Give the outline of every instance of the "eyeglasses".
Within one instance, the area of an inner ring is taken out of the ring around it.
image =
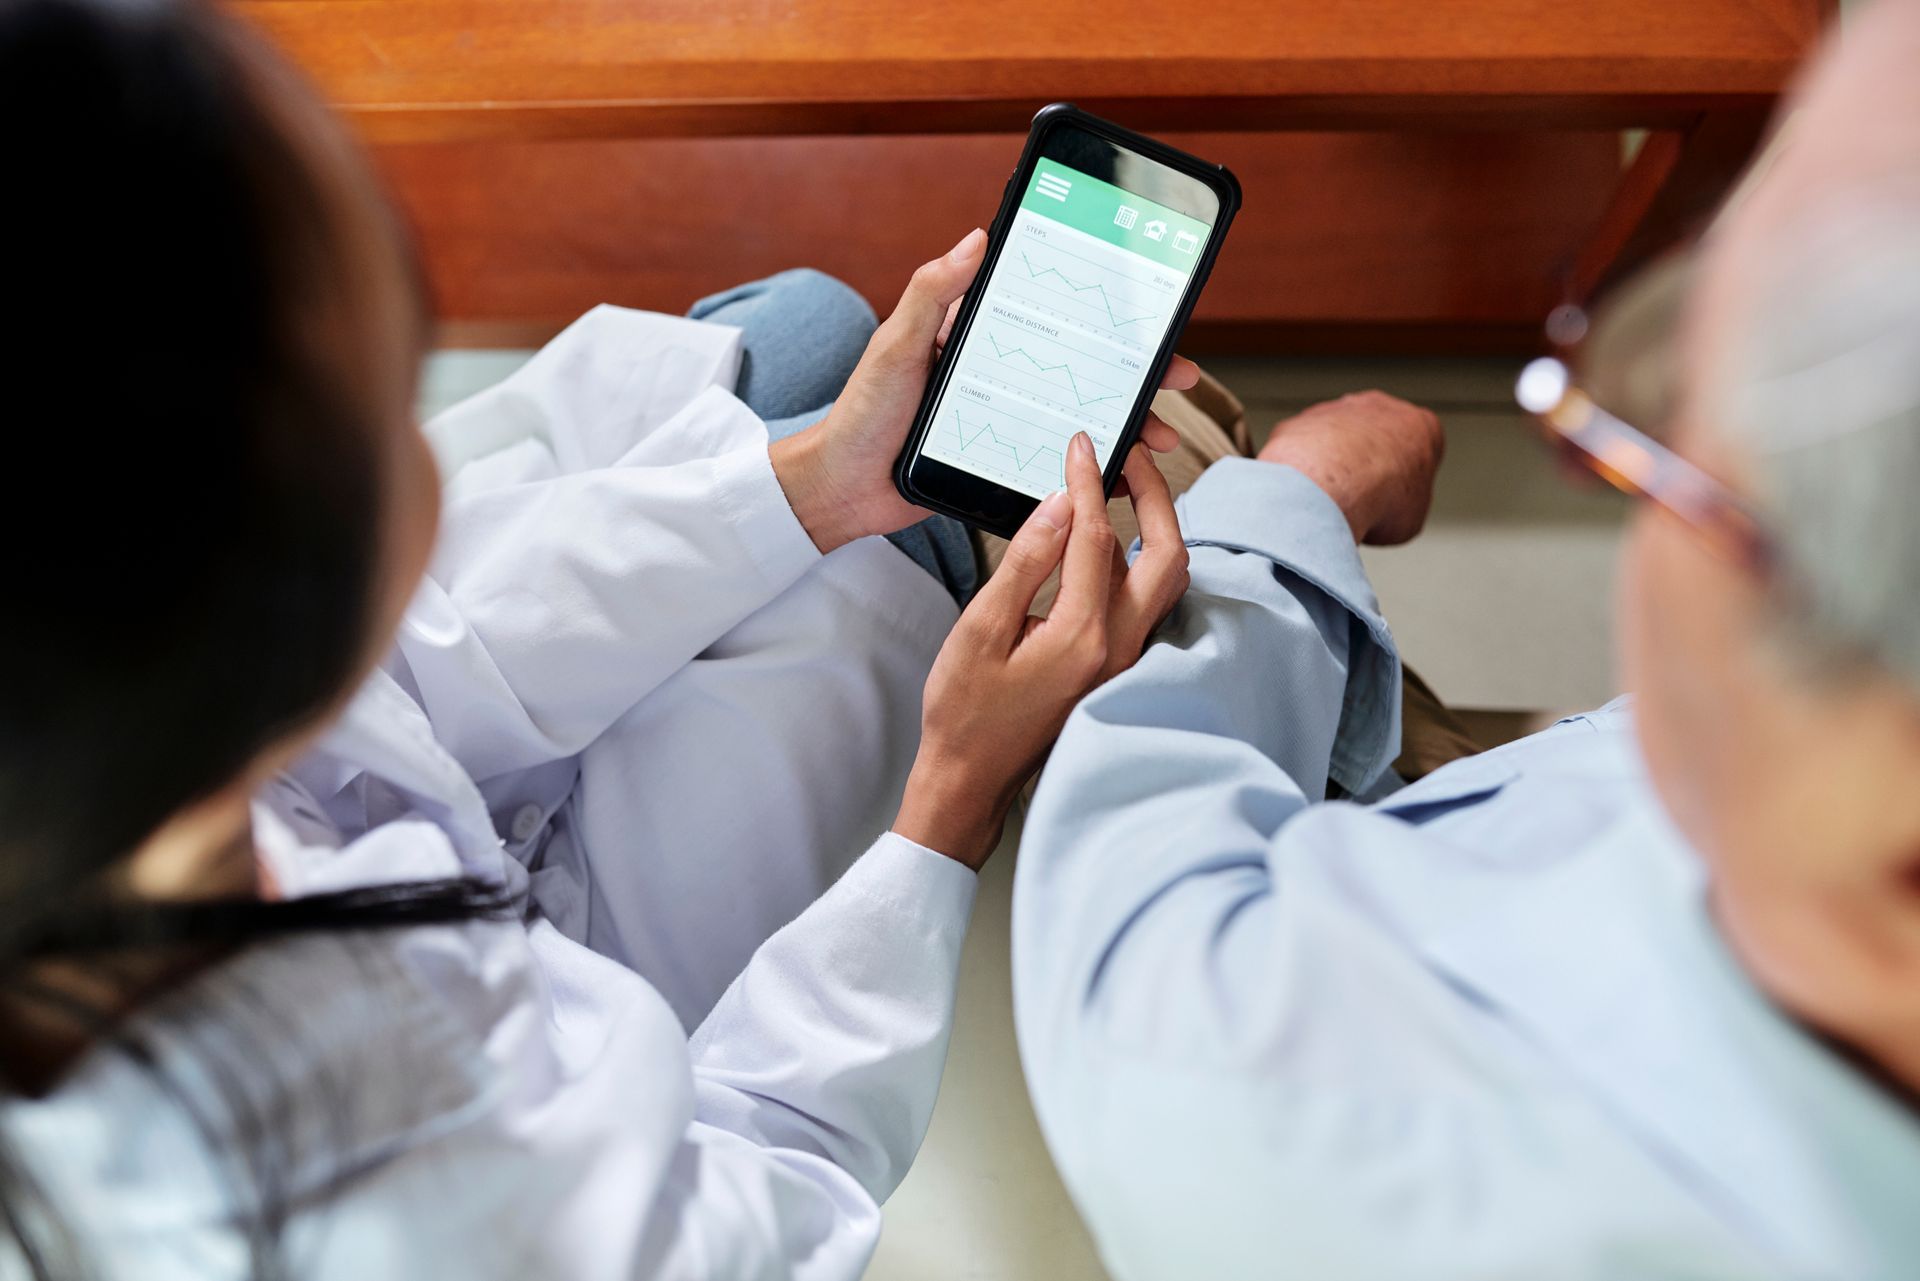
[[[1651,501],[1692,528],[1719,553],[1757,573],[1770,576],[1775,559],[1774,544],[1744,499],[1729,487],[1646,432],[1637,429],[1599,403],[1636,406],[1648,422],[1670,423],[1676,370],[1676,325],[1692,268],[1691,254],[1664,260],[1626,286],[1591,322],[1583,310],[1564,306],[1548,322],[1548,339],[1564,352],[1581,347],[1592,393],[1579,386],[1567,361],[1553,357],[1538,358],[1523,369],[1515,389],[1516,401],[1543,426],[1547,437],[1565,456],[1633,499]]]

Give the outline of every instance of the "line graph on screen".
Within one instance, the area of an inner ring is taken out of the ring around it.
[[[955,406],[947,410],[942,428],[949,442],[970,465],[1023,483],[1016,487],[1029,491],[1037,485],[1046,493],[1064,486],[1064,451],[1072,433],[995,407],[970,407],[966,412]]]

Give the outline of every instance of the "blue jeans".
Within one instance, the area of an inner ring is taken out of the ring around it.
[[[743,331],[744,356],[735,394],[765,421],[771,441],[791,435],[823,419],[847,381],[877,326],[874,314],[857,292],[835,279],[812,269],[795,269],[700,299],[688,312],[689,317],[736,326]],[[942,583],[961,605],[968,600],[978,582],[978,567],[966,527],[951,517],[937,515],[885,537]]]

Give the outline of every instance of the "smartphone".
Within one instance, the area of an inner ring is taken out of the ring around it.
[[[1241,199],[1231,172],[1062,103],[1040,110],[993,223],[981,271],[965,296],[894,471],[895,486],[908,501],[1010,538],[1041,499],[1064,487],[1065,450],[1075,432],[1089,433],[1110,495]]]

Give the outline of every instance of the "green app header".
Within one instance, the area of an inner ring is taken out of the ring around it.
[[[1210,225],[1049,159],[1040,158],[1020,207],[1152,260],[1190,274],[1196,269]]]

